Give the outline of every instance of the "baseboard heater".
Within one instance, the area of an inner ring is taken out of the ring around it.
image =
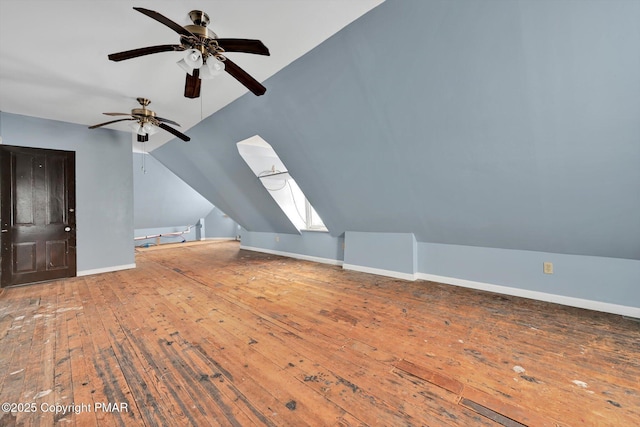
[[[155,234],[137,237],[134,237],[134,241],[138,241],[152,239],[156,239],[155,245],[160,245],[160,238],[165,237],[180,237],[184,235],[189,233],[194,226],[189,225],[187,229],[183,231],[164,233]],[[183,238],[183,243],[187,240]]]

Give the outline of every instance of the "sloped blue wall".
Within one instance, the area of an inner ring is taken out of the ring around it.
[[[187,146],[175,141],[154,151],[153,155],[250,231],[294,232],[238,155],[234,143],[258,133],[272,145],[335,237],[347,231],[413,233],[419,242],[426,242],[620,258],[640,259],[640,55],[640,3],[620,0],[581,2],[560,0],[552,2],[498,0],[481,2],[388,0],[265,82],[268,92],[261,98],[248,94],[195,127],[190,133],[195,139]]]
[[[164,227],[172,227],[181,226],[180,231],[187,226],[193,226],[202,218],[208,215],[214,208],[212,204],[150,155],[146,155],[139,153],[133,153],[134,213],[134,226],[136,230],[151,229],[160,229]]]

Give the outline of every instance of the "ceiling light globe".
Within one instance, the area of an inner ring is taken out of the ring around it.
[[[184,58],[185,62],[190,66],[193,68],[200,68],[203,64],[203,59],[201,54],[199,50],[193,49],[189,49],[191,50],[188,50]]]
[[[129,124],[130,128],[136,133],[140,135],[144,135],[146,133],[143,131],[143,127],[142,127],[139,122],[133,122]]]
[[[147,122],[142,126],[142,130],[147,134],[153,135],[154,134],[158,131],[157,130],[151,123]]]
[[[200,69],[200,79],[211,79],[222,72],[225,68],[224,62],[221,61],[214,56],[210,56],[206,61],[205,66]]]

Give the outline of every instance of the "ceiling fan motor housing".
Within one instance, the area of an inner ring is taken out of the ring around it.
[[[135,108],[131,110],[132,117],[133,116],[141,116],[145,118],[148,117],[155,117],[156,113],[146,108],[151,102],[149,99],[140,97],[136,99],[142,106],[142,108]]]
[[[136,109],[132,109],[131,113],[133,116],[154,117],[157,115],[154,111],[144,108],[134,108]]]
[[[193,37],[186,37],[182,36],[180,40],[183,46],[199,50],[204,58],[211,54],[213,55],[217,52],[210,52],[211,46],[210,41],[217,39],[217,34],[210,30],[207,26],[210,22],[209,16],[205,12],[197,10],[193,10],[188,14],[193,24],[184,26],[185,29],[200,39],[194,43]]]

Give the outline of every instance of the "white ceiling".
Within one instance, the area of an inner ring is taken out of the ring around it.
[[[188,99],[183,96],[185,74],[175,63],[183,56],[178,52],[159,53],[120,62],[108,61],[108,54],[141,47],[165,44],[179,44],[179,35],[162,24],[134,10],[134,6],[154,10],[181,25],[191,24],[187,12],[196,9],[205,11],[211,18],[210,27],[220,38],[241,38],[260,39],[270,49],[271,57],[232,52],[228,57],[261,83],[384,0],[222,0],[179,1],[171,0],[98,0],[90,1],[68,0],[0,0],[0,111],[85,125],[101,123],[112,119],[101,112],[128,112],[137,106],[136,97],[146,97],[152,100],[150,108],[160,116],[176,121],[182,125],[179,130],[188,134],[188,129],[245,93],[247,89],[225,72],[213,80],[203,80],[200,99]],[[145,148],[149,152],[174,137],[166,132],[159,132],[151,137]],[[125,122],[108,126],[115,129],[129,130]]]

